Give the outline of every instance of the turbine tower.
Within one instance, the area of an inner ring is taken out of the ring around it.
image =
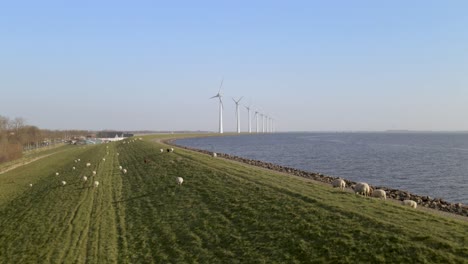
[[[209,99],[218,98],[219,98],[219,133],[222,134],[223,132],[223,115],[222,117],[223,111],[223,106],[222,99],[221,88],[223,84],[223,79],[222,79],[218,92],[215,96],[214,96]]]
[[[257,109],[255,112],[256,126],[256,132],[258,135],[259,131],[259,122],[258,117],[259,113]]]
[[[275,133],[274,120],[276,119],[272,118],[271,121],[271,127],[272,133]]]
[[[242,99],[244,97],[242,97],[237,100],[237,101],[233,98],[232,98],[236,105],[236,109],[237,123],[237,133],[240,133],[240,120],[239,107],[239,103]]]
[[[262,112],[261,116],[262,122],[262,133],[265,133],[265,116]]]
[[[270,121],[269,123],[270,117],[268,116],[266,116],[266,133],[270,133]]]
[[[247,108],[248,114],[248,132],[251,133],[251,121],[250,110],[251,106],[249,105],[250,106],[245,106],[246,110]]]

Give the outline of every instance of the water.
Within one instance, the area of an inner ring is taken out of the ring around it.
[[[278,134],[250,135],[182,139],[175,142],[180,145],[264,161],[308,171],[322,173],[327,175],[343,177],[350,180],[367,182],[373,185],[384,186],[407,191],[420,195],[428,195],[434,198],[442,198],[447,201],[468,204],[468,133],[282,133]]]

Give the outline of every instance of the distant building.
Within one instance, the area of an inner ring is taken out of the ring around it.
[[[132,137],[133,135],[134,134],[127,133],[120,131],[101,131],[96,134],[97,139],[98,138],[121,138]]]

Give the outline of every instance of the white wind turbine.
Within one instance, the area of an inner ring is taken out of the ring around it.
[[[267,115],[265,115],[266,127],[265,132],[267,133],[271,132],[269,130],[269,116]]]
[[[248,114],[248,132],[251,133],[251,119],[250,112],[251,106],[249,105],[250,106],[245,106],[246,110],[247,108]]]
[[[265,133],[265,116],[262,112],[261,114],[262,126],[262,133]]]
[[[259,133],[259,122],[258,117],[260,113],[257,109],[255,112],[256,126],[256,133]]]
[[[232,98],[236,105],[236,109],[237,123],[237,133],[240,133],[240,120],[239,107],[239,103],[242,99],[244,97],[242,97],[237,100],[237,101],[233,98]]]
[[[218,92],[215,96],[214,96],[209,99],[218,98],[219,98],[219,133],[222,134],[223,132],[223,115],[222,117],[223,111],[223,106],[222,99],[221,88],[223,84],[223,79],[222,79]]]

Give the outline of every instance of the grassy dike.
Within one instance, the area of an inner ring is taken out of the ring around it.
[[[468,222],[400,206],[392,202],[361,197],[306,180],[177,148],[174,153],[160,153],[159,149],[168,147],[153,140],[172,136],[149,136],[128,144],[120,142],[83,148],[73,147],[0,175],[0,263],[318,263],[322,262],[331,263],[468,263]],[[100,182],[99,188],[93,188],[90,181],[85,185],[79,178],[84,175]],[[175,176],[184,177],[184,185],[177,186]],[[124,175],[118,169],[119,164],[129,172]],[[62,180],[68,181],[66,186],[59,186]],[[96,170],[98,175],[90,177],[92,170]],[[85,168],[86,161],[92,163],[91,167]],[[77,164],[73,161],[78,158],[82,160]]]

